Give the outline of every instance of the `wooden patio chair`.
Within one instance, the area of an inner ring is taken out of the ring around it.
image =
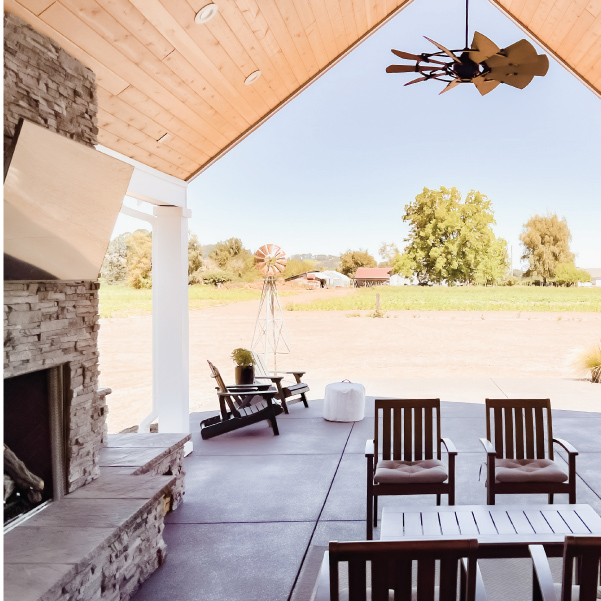
[[[576,503],[576,457],[578,453],[574,447],[564,440],[553,438],[550,399],[486,399],[486,430],[487,438],[480,440],[487,454],[487,503],[494,506],[496,494],[536,494],[545,493],[549,495],[549,503],[553,503],[555,493],[568,493],[570,505]],[[559,444],[568,454],[568,473],[554,460],[553,443]]]
[[[529,549],[533,564],[533,601],[595,601],[601,597],[601,588],[599,584],[599,566],[601,558],[601,537],[569,536],[565,538],[563,558],[563,574],[561,583],[554,583],[543,545],[530,545]],[[574,580],[574,567],[576,567],[576,577]],[[572,583],[575,579],[577,584]]]
[[[458,587],[461,601],[486,601],[483,582],[477,566],[478,541],[474,539],[448,540],[420,541],[386,541],[330,542],[329,551],[325,553],[313,596],[314,601],[412,601],[457,601]],[[340,574],[339,563],[348,563],[348,588],[340,589]],[[414,560],[417,565],[417,580],[413,582],[412,564]],[[368,585],[367,570],[371,573],[371,583]],[[437,583],[436,562],[439,566]]]
[[[440,399],[375,399],[375,417],[374,440],[367,440],[365,453],[367,460],[367,540],[373,539],[373,527],[377,526],[377,496],[397,495],[436,494],[437,505],[440,505],[442,494],[447,494],[449,506],[455,504],[455,461],[457,450],[450,439],[441,437]],[[448,456],[448,471],[441,460],[441,443],[445,445]],[[382,416],[382,433],[379,432],[379,420]]]
[[[277,393],[275,398],[281,402],[285,413],[289,414],[288,405],[302,401],[305,407],[309,407],[306,394],[310,390],[307,384],[301,380],[302,376],[307,372],[301,371],[280,371],[274,372],[267,369],[260,355],[253,353],[256,370],[255,380],[268,380],[275,385],[277,389]],[[288,383],[284,383],[284,375],[293,375],[296,382]]]
[[[212,377],[216,379],[220,408],[220,414],[200,422],[202,439],[206,439],[247,426],[263,420],[268,420],[273,428],[274,435],[279,435],[276,416],[282,413],[282,408],[278,402],[273,400],[278,392],[268,384],[262,385],[226,386],[218,370],[212,363],[208,361]]]

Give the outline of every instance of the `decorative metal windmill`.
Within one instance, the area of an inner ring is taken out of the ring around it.
[[[285,328],[282,310],[278,294],[275,277],[284,270],[288,261],[285,253],[278,245],[268,244],[259,248],[254,255],[256,267],[265,277],[251,348],[258,353],[263,355],[266,367],[268,367],[268,356],[273,354],[273,367],[275,371],[277,364],[277,354],[284,354],[290,352],[285,336]]]

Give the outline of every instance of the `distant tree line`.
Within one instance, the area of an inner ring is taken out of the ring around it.
[[[441,187],[437,190],[425,189],[406,205],[403,220],[409,224],[409,235],[402,253],[395,243],[383,243],[379,251],[382,262],[378,263],[366,249],[348,250],[339,256],[303,254],[291,257],[283,274],[284,278],[315,270],[335,269],[352,278],[359,267],[390,267],[392,273],[416,279],[419,284],[478,285],[529,283],[534,284],[572,285],[590,280],[590,274],[574,265],[575,256],[570,249],[571,235],[566,221],[553,214],[532,217],[524,225],[520,238],[524,251],[521,259],[528,262],[527,270],[510,273],[506,240],[496,237],[492,227],[495,223],[491,199],[478,191],[471,190],[463,200],[458,189]],[[188,283],[219,285],[229,282],[250,282],[262,277],[255,267],[252,251],[244,247],[241,239],[235,237],[202,247],[196,235],[190,232],[188,242]],[[121,283],[136,288],[150,288],[152,284],[152,233],[143,229],[118,236],[110,242],[100,275],[109,284]]]

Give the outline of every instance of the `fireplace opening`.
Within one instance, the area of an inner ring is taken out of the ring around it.
[[[64,394],[65,366],[59,366],[48,369],[32,372],[4,379],[4,521],[5,527],[40,506],[65,495],[66,485],[66,460]]]

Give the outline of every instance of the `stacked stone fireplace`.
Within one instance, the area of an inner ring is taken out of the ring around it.
[[[16,393],[5,395],[5,440],[19,444],[20,434],[15,428],[21,428],[25,436],[28,418],[19,413],[18,404],[29,407],[27,398],[17,398],[27,384],[18,381],[30,380],[32,385],[45,386],[48,399],[47,419],[43,419],[49,430],[46,435],[41,431],[37,436],[37,441],[41,438],[51,454],[53,479],[46,486],[52,490],[52,498],[57,498],[95,479],[99,475],[98,456],[106,437],[106,390],[98,390],[98,282],[60,282],[56,281],[22,282],[5,282],[4,305],[4,364],[5,392],[15,389]],[[11,419],[12,414],[18,415],[21,419]],[[10,378],[18,378],[12,386]],[[12,449],[18,457],[22,452]],[[36,420],[35,415],[30,415],[29,420]],[[34,377],[26,379],[28,373]]]
[[[4,379],[13,378],[48,369],[48,374],[38,376],[37,381],[60,382],[62,404],[56,408],[56,398],[52,407],[52,432],[36,433],[50,445],[54,475],[51,488],[54,497],[73,491],[96,478],[99,474],[98,455],[106,436],[106,391],[98,390],[98,283],[94,281],[4,281]],[[15,15],[4,12],[4,142],[5,156],[12,143],[19,120],[26,119],[92,148],[97,144],[97,99],[94,73],[62,49],[56,42],[38,32]],[[19,435],[14,429],[27,426],[17,419],[5,424],[8,438],[18,445]],[[5,389],[20,388],[7,381]],[[9,401],[19,404],[18,398]]]

